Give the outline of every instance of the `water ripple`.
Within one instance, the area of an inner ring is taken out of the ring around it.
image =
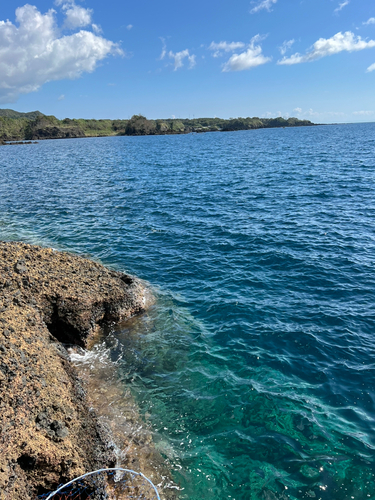
[[[130,137],[51,141],[0,149],[0,232],[2,239],[21,239],[89,255],[113,267],[129,271],[153,283],[158,300],[148,314],[110,334],[103,346],[118,365],[120,381],[131,387],[158,446],[167,459],[182,490],[181,499],[284,499],[361,500],[375,498],[374,474],[375,428],[374,268],[375,166],[373,153],[375,124],[361,124],[294,129],[282,129],[165,137]]]

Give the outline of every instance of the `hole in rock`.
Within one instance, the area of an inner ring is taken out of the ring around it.
[[[28,471],[34,469],[36,463],[36,459],[33,457],[28,456],[30,455],[23,454],[25,455],[21,455],[17,460],[17,462],[21,468],[25,471]]]
[[[128,285],[132,285],[134,281],[131,277],[127,275],[123,275],[122,277],[121,275],[121,280],[126,284]]]
[[[64,344],[69,344],[78,345],[84,348],[84,343],[81,334],[78,329],[67,323],[59,317],[58,310],[57,306],[54,306],[53,314],[52,314],[50,322],[46,325],[50,333],[59,341]]]

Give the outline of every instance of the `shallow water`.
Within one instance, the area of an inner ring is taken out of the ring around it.
[[[114,267],[136,274],[150,283],[158,299],[147,314],[113,332],[102,347],[109,350],[121,383],[130,388],[147,425],[153,430],[156,445],[169,462],[183,499],[295,499],[354,500],[375,499],[374,468],[375,433],[374,352],[374,308],[375,124],[360,124],[292,129],[281,129],[164,137],[129,137],[51,141],[31,145],[0,148],[0,238],[19,239],[85,254]]]

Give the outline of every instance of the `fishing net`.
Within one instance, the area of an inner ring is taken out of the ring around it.
[[[160,500],[157,489],[149,479],[141,473],[136,472],[128,469],[115,468],[111,469],[103,469],[96,471],[87,473],[65,484],[59,486],[54,492],[48,493],[38,497],[39,499],[48,500],[118,500]]]

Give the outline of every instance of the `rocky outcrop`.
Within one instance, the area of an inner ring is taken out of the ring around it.
[[[71,127],[50,126],[44,127],[35,128],[29,127],[25,135],[26,139],[31,140],[53,139],[76,138],[80,138],[85,137],[85,133],[78,127]]]
[[[142,311],[144,307],[143,286],[132,277],[106,269],[100,264],[69,254],[20,243],[0,243],[0,500],[31,499],[87,471],[115,465],[115,456],[110,436],[87,403],[87,397],[63,344],[85,345],[102,325],[124,319]]]

